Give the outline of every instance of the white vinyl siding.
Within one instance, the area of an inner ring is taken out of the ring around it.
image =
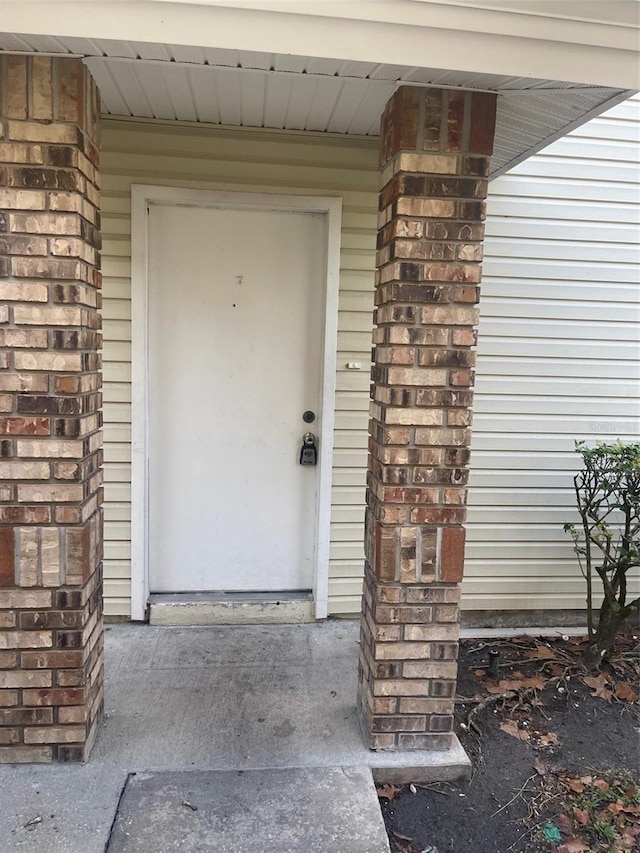
[[[638,434],[640,360],[638,342],[638,144],[640,100],[620,105],[490,184],[477,375],[464,606],[468,609],[580,608],[583,604],[583,585],[561,523],[571,517],[573,502],[571,471],[577,466],[573,438],[632,438]],[[343,209],[334,467],[333,471],[329,613],[359,613],[363,555],[363,517],[378,174],[375,142],[318,135],[205,128],[193,125],[106,121],[103,136],[103,214],[105,433],[105,613],[128,616],[130,584],[130,184],[139,183],[292,194],[341,196]],[[349,360],[362,363],[361,371],[346,370]]]
[[[490,185],[479,333],[463,606],[468,610],[584,608],[584,586],[569,539],[561,527],[575,516],[572,476],[580,461],[574,450],[574,440],[638,440],[640,407],[640,311],[639,266],[640,172],[639,168],[640,100],[634,98],[581,127]]]
[[[130,189],[132,183],[154,184],[237,191],[342,197],[343,201],[334,466],[333,475],[329,599],[330,613],[358,610],[362,569],[362,526],[366,469],[369,371],[378,178],[376,141],[297,133],[219,129],[176,123],[167,124],[105,120],[101,160],[102,182],[105,467],[105,614],[112,616],[130,615],[130,457],[131,430]],[[362,363],[361,371],[346,370],[349,360]]]

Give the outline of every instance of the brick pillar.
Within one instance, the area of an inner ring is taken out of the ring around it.
[[[82,760],[89,752],[101,714],[103,679],[102,611],[101,407],[99,227],[99,93],[81,61],[65,58],[8,56],[0,58],[0,715],[0,763]]]
[[[457,664],[460,588],[464,556],[467,468],[469,456],[475,333],[482,254],[484,203],[495,122],[496,95],[401,87],[391,98],[382,117],[381,178],[368,482],[365,533],[366,556],[359,673],[359,712],[367,744],[374,749],[446,749],[451,745]]]

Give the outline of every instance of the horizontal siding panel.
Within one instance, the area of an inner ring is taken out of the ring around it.
[[[563,223],[562,233],[564,242],[571,241],[579,245],[595,242],[608,247],[615,252],[618,243],[626,243],[637,246],[637,223],[629,224],[597,221],[589,222],[583,220],[578,222],[567,221]],[[536,219],[524,216],[513,218],[506,216],[499,216],[494,212],[486,223],[485,236],[487,240],[503,237],[507,237],[534,240],[558,239],[558,232],[553,219]]]
[[[130,463],[131,459],[131,446],[130,442],[125,442],[117,443],[109,442],[105,449],[105,459],[107,463]]]
[[[562,282],[580,282],[587,280],[605,283],[610,282],[637,282],[637,269],[631,264],[583,263],[563,263],[559,261],[547,261],[528,258],[509,258],[485,255],[484,270],[486,276],[505,277],[509,276],[514,279],[537,279],[556,280]]]
[[[130,505],[126,503],[106,502],[104,505],[104,509],[105,521],[112,521],[129,522],[130,514]]]
[[[128,590],[126,596],[119,598],[113,593],[110,581],[105,580],[104,587],[104,609],[103,607],[104,616],[108,618],[120,617],[130,618],[131,613],[130,600],[130,595]]]
[[[110,540],[120,542],[130,542],[131,538],[131,524],[127,521],[115,521],[108,519],[110,520],[105,520],[105,534]]]
[[[522,377],[527,377],[526,386],[528,398],[545,396],[549,398],[569,398],[584,397],[590,404],[589,412],[593,413],[593,397],[606,398],[600,402],[606,406],[608,400],[631,398],[637,388],[638,366],[632,363],[628,367],[630,378],[617,378],[615,385],[605,379],[599,380],[592,376],[573,377],[556,374],[564,374],[564,365],[551,365],[551,369],[556,368],[552,376],[546,369],[542,375],[536,374],[536,368],[543,366],[540,362],[530,362],[520,373],[513,372],[501,377],[498,364],[494,363],[489,369],[497,372],[488,373],[485,383],[485,390],[488,395],[507,394],[516,394],[523,390]],[[585,368],[585,373],[591,373],[588,364]],[[637,401],[629,400],[631,404],[637,406]],[[569,377],[571,382],[566,382]]]
[[[489,293],[483,294],[481,309],[485,314],[494,306],[507,305],[514,312],[509,316],[519,316],[517,312],[523,310],[530,311],[535,307],[539,308],[543,316],[549,316],[547,312],[556,310],[556,302],[565,303],[569,293],[576,312],[596,306],[602,311],[607,311],[610,304],[627,306],[632,303],[637,291],[637,285],[633,283],[622,284],[617,282],[609,283],[604,287],[599,283],[584,281],[576,283],[565,281],[560,284],[555,282],[536,281],[533,285],[530,281],[523,285],[514,279],[485,276],[483,284],[491,284]],[[615,319],[621,318],[619,310]]]
[[[533,412],[539,417],[559,418],[565,415],[572,415],[578,418],[592,416],[595,412],[593,399],[580,397],[540,396],[533,395],[521,396],[516,394],[517,386],[505,388],[503,394],[499,396],[482,395],[475,404],[475,416],[479,419],[485,414],[490,416],[503,413],[506,401],[512,416],[529,415]],[[621,384],[615,388],[619,396],[606,398],[600,402],[604,412],[615,409],[616,419],[635,418],[639,411],[638,399],[624,397],[625,386]],[[628,388],[632,393],[636,390],[635,385]]]
[[[599,204],[595,201],[583,202],[569,199],[559,203],[552,199],[523,198],[516,196],[495,196],[490,191],[489,204],[491,205],[488,219],[492,216],[507,216],[559,221],[564,217],[575,223],[576,221],[637,224],[640,218],[637,208],[634,204]],[[503,176],[491,184],[491,190],[501,181],[507,180],[508,176]]]

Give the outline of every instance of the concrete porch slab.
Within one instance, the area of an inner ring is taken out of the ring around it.
[[[470,762],[458,743],[448,752],[372,752],[364,746],[355,711],[359,631],[357,622],[332,620],[310,624],[194,627],[159,627],[128,623],[105,627],[106,670],[105,715],[88,765],[0,767],[0,850],[27,853],[103,853],[129,775],[187,771],[246,774],[268,770],[277,773],[301,772],[332,780],[337,768],[356,768],[367,775],[368,790],[372,790],[371,773],[378,782],[449,780],[470,774]],[[164,853],[186,848],[166,844],[159,835],[155,849]],[[280,846],[264,845],[250,851],[280,850]],[[323,812],[319,794],[317,812]]]
[[[162,838],[162,850],[185,853],[277,851],[283,853],[389,853],[389,844],[370,772],[365,768],[346,767],[284,770],[167,772],[131,775],[122,798],[106,853],[157,853]]]
[[[105,635],[107,669],[105,716],[91,760],[116,762],[134,772],[190,769],[241,770],[349,766],[370,767],[379,782],[451,780],[470,774],[470,762],[456,739],[451,751],[373,752],[364,746],[355,710],[359,629],[358,622],[331,620],[312,624],[190,627],[159,627],[132,623],[108,626]]]

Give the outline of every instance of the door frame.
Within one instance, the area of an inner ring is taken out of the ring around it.
[[[337,350],[338,307],[342,198],[235,192],[135,184],[131,186],[131,233],[132,243],[131,300],[132,341],[131,362],[132,377],[131,466],[131,620],[145,621],[149,596],[148,549],[149,535],[149,467],[148,444],[149,409],[148,397],[149,377],[148,261],[149,253],[148,211],[151,205],[158,205],[310,213],[322,214],[325,218],[325,256],[326,260],[325,303],[321,387],[322,420],[319,439],[313,598],[315,619],[327,618],[328,610],[330,523]]]

